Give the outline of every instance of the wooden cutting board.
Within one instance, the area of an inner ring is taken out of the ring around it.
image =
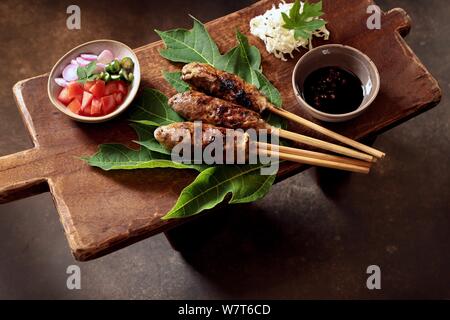
[[[109,142],[127,142],[136,138],[124,118],[100,125],[81,124],[70,120],[51,105],[46,92],[47,74],[16,83],[14,90],[17,104],[34,143],[33,149],[0,158],[0,203],[9,201],[50,190],[74,256],[81,261],[94,258],[144,238],[169,229],[181,221],[164,222],[159,219],[174,205],[180,192],[194,177],[194,173],[190,171],[163,169],[106,172],[90,167],[80,160],[78,156],[94,154],[99,144]],[[410,28],[410,19],[402,9],[395,9],[383,14],[381,30],[368,30],[366,23],[368,16],[366,9],[372,2],[368,0],[324,0],[324,8],[332,36],[328,43],[342,43],[356,47],[366,53],[377,64],[381,77],[381,91],[375,102],[365,114],[352,121],[327,127],[355,138],[377,134],[438,104],[442,95],[439,86],[401,37],[407,34]],[[259,1],[250,7],[208,23],[207,27],[223,52],[235,45],[234,35],[236,28],[249,35],[248,23],[253,16],[261,14],[276,1]],[[286,109],[309,118],[297,105],[291,87],[291,73],[295,63],[302,53],[288,62],[282,62],[268,55],[260,41],[250,36],[251,43],[258,46],[263,56],[263,66],[265,74],[281,91]],[[160,41],[135,50],[142,68],[142,87],[154,87],[168,94],[174,93],[161,76],[161,70],[174,70],[179,67],[171,64],[159,56],[158,51],[162,46]],[[279,173],[280,180],[306,168],[297,164],[284,164]],[[291,130],[313,134],[296,126],[291,126]]]

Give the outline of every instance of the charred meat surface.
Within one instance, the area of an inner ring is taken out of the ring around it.
[[[252,128],[256,130],[263,129],[270,129],[270,125],[265,122],[258,113],[230,102],[217,98],[212,97],[200,92],[192,91],[188,91],[176,95],[169,99],[169,104],[175,112],[184,118],[190,121],[200,121],[221,127],[246,130]]]
[[[238,154],[243,155],[247,158],[249,139],[248,135],[241,131],[237,131],[233,130],[206,124],[198,124],[198,126],[192,122],[179,122],[157,128],[154,133],[155,139],[168,150],[172,150],[174,147],[183,142],[189,142],[193,148],[196,141],[200,141],[200,137],[195,136],[201,133],[201,147],[204,149],[211,144],[218,141],[223,146],[224,156],[226,156],[227,150],[231,150],[233,151],[228,151],[233,153],[236,160]],[[227,135],[232,138],[227,139]]]
[[[193,62],[184,66],[182,70],[182,79],[187,82],[197,90],[218,98],[235,103],[259,113],[263,112],[268,107],[272,105],[270,103],[264,95],[260,93],[256,87],[246,82],[241,78],[233,74],[219,70],[207,64]]]

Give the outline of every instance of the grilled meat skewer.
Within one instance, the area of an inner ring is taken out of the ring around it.
[[[206,93],[209,95],[216,97],[235,103],[259,113],[261,113],[272,104],[261,94],[255,86],[246,82],[239,77],[233,74],[219,70],[207,64],[194,62],[184,66],[182,70],[182,79],[198,90]]]
[[[224,147],[224,157],[229,148],[234,148],[235,156],[241,151],[243,155],[247,155],[248,151],[249,138],[246,133],[239,131],[235,131],[228,129],[207,124],[199,124],[199,134],[201,134],[201,147],[204,149],[209,145],[219,139]],[[195,140],[200,138],[200,137],[196,138],[194,133],[195,131],[195,124],[192,122],[181,122],[159,127],[154,132],[155,139],[168,150],[172,150],[177,145],[183,142],[183,138],[189,138],[190,143],[194,146]],[[234,134],[234,139],[232,144],[227,144],[226,137],[227,130]]]
[[[242,129],[246,130],[251,128],[256,129],[269,129],[272,127],[264,121],[258,113],[235,104],[224,100],[208,96],[203,93],[191,91],[177,94],[169,99],[169,104],[173,110],[186,119],[190,121],[201,121],[221,127],[236,129]]]
[[[256,130],[267,129],[283,138],[342,154],[355,158],[371,162],[374,158],[367,154],[327,142],[281,129],[274,128],[264,121],[258,113],[252,111],[225,100],[210,97],[203,93],[192,91],[188,91],[176,95],[169,99],[169,105],[186,120],[193,121],[202,121],[217,126],[227,127],[232,129],[236,129],[240,128],[246,130],[252,128]]]
[[[279,149],[279,146],[256,142],[249,140],[249,136],[245,133],[238,131],[203,124],[201,128],[202,150],[219,138],[224,147],[224,159],[226,159],[226,154],[228,149],[233,147],[234,159],[239,159],[240,156],[244,156],[244,159],[247,163],[249,152],[256,152],[256,154],[264,155],[290,161],[301,163],[361,173],[368,173],[370,168],[362,164],[342,162],[343,158],[335,157],[323,154],[322,155],[330,158],[320,158],[320,154],[298,149],[296,150],[291,148]],[[171,150],[185,139],[187,134],[192,147],[194,147],[195,135],[194,137],[195,124],[191,122],[184,122],[182,123],[175,123],[157,128],[154,133],[156,140],[169,150]],[[235,142],[231,146],[225,143],[227,140],[225,134],[232,134]],[[256,143],[256,146],[251,144]]]
[[[266,110],[288,119],[297,123],[366,153],[378,158],[383,158],[386,154],[376,149],[368,146],[323,127],[317,124],[285,110],[278,108],[271,104],[265,96],[259,92],[255,86],[246,82],[241,78],[233,74],[219,70],[207,64],[194,62],[184,66],[182,70],[182,79],[188,83],[195,89],[206,93],[209,95],[216,97],[235,103],[259,113],[261,113]]]

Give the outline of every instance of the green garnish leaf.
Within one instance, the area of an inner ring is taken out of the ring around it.
[[[139,123],[132,123],[131,126],[136,132],[138,136],[138,140],[134,142],[152,151],[157,152],[164,154],[170,155],[172,153],[165,148],[155,139],[154,134],[155,129],[156,130],[157,126],[150,126],[145,124]]]
[[[219,69],[238,75],[247,82],[253,84],[259,89],[260,86],[256,72],[260,70],[261,66],[261,56],[259,51],[256,47],[249,44],[247,37],[238,31],[237,30],[236,35],[238,46],[232,49],[223,56],[221,58],[219,63],[213,66]]]
[[[221,55],[217,46],[210,36],[205,27],[200,21],[193,17],[194,21],[194,25],[192,30],[181,29],[177,29],[163,32],[163,31],[154,30],[162,39],[166,45],[166,49],[162,49],[160,53],[163,57],[171,61],[188,63],[193,62],[200,62],[214,65]]]
[[[130,116],[130,120],[138,123],[155,126],[161,126],[170,124],[176,122],[182,122],[185,120],[172,110],[168,104],[168,98],[164,94],[157,90],[145,88],[140,96],[133,102],[133,111]]]
[[[164,70],[163,75],[165,79],[177,92],[181,93],[190,90],[190,85],[181,79],[182,73],[180,72],[169,72],[165,71]]]
[[[79,66],[77,69],[77,73],[78,79],[79,82],[83,83],[87,81],[92,81],[96,79],[97,77],[98,76],[94,74],[94,72],[96,68],[96,63],[94,60],[87,65],[83,67]]]
[[[299,0],[296,0],[289,13],[289,16],[282,12],[284,23],[283,27],[290,30],[294,30],[294,35],[296,39],[302,38],[308,40],[312,37],[312,33],[326,25],[326,21],[320,18],[324,14],[322,11],[322,1],[315,3],[304,2],[302,12],[300,13],[301,6]]]
[[[129,170],[140,169],[161,168],[194,169],[201,172],[201,167],[195,165],[191,165],[174,162],[172,161],[170,156],[152,151],[144,147],[137,150],[132,149],[120,144],[104,144],[99,146],[98,152],[92,156],[83,158],[90,166],[98,167],[106,171],[113,170]]]
[[[106,144],[100,145],[97,153],[90,157],[82,157],[90,166],[98,167],[106,171],[113,170],[131,170],[138,169],[161,168],[192,169],[196,170],[200,172],[208,167],[201,165],[176,163],[171,160],[170,152],[165,149],[154,139],[153,132],[157,127],[149,127],[138,124],[132,124],[133,129],[135,130],[139,138],[137,143],[141,145],[141,149],[132,149],[120,144]]]
[[[166,220],[176,218],[182,218],[191,216],[199,213],[204,210],[213,208],[217,205],[223,202],[226,196],[231,193],[232,195],[229,204],[246,203],[255,201],[262,198],[267,194],[275,180],[276,175],[261,175],[260,170],[264,165],[230,165],[228,166],[220,166],[208,168],[200,173],[194,181],[182,191],[176,204],[162,219]]]
[[[268,98],[271,103],[280,108],[282,105],[282,98],[280,93],[264,75],[262,72],[257,70],[256,75],[260,84],[260,91]]]

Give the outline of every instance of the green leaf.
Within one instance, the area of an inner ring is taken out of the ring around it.
[[[90,81],[95,79],[96,77],[97,76],[93,74],[96,68],[96,61],[92,61],[87,65],[83,67],[78,67],[77,70],[78,81],[81,82]]]
[[[205,27],[202,23],[193,17],[194,21],[194,25],[191,30],[181,29],[177,29],[163,32],[161,31],[155,30],[166,45],[165,49],[160,50],[160,54],[167,59],[174,62],[182,62],[186,63],[195,62],[202,62],[214,65],[217,59],[221,56],[217,46],[210,36]]]
[[[219,63],[214,66],[217,68],[238,75],[247,82],[259,87],[259,82],[255,71],[260,70],[261,60],[261,56],[259,51],[256,47],[249,44],[247,37],[238,31],[237,30],[236,35],[238,46],[232,49],[222,57]]]
[[[204,210],[212,208],[223,201],[228,194],[232,194],[230,201],[231,204],[253,202],[263,197],[267,194],[275,179],[275,175],[261,175],[260,170],[264,165],[248,165],[242,166],[235,165],[231,166],[220,166],[207,169],[200,173],[194,181],[183,190],[176,204],[162,219],[185,218],[197,214]]]
[[[303,14],[306,16],[310,17],[310,18],[322,16],[323,14],[322,10],[323,4],[322,6],[322,1],[320,1],[316,3],[311,3],[305,2],[303,9]],[[301,16],[300,14],[300,16],[299,19]]]
[[[269,101],[277,107],[281,107],[282,105],[282,98],[280,92],[273,85],[260,71],[256,71],[256,74],[258,78],[258,80],[260,84],[260,90],[269,100]]]
[[[313,20],[307,23],[309,24],[305,25],[305,29],[311,32],[313,32],[316,30],[321,28],[326,25],[326,21],[325,21],[321,19],[319,20]]]
[[[94,61],[90,62],[85,68],[86,68],[86,74],[89,76],[93,74],[97,66],[96,65],[96,61]]]
[[[83,157],[82,160],[84,160],[91,166],[98,167],[106,171],[113,170],[128,170],[139,169],[162,168],[193,169],[201,172],[210,166],[202,165],[177,163],[171,160],[170,152],[158,143],[153,134],[156,127],[145,126],[145,125],[134,123],[131,125],[138,135],[139,141],[133,141],[142,146],[138,150],[132,149],[120,144],[106,144],[100,145],[97,153],[90,157]]]
[[[260,84],[260,90],[269,100],[275,106],[279,108],[282,106],[282,98],[280,93],[264,75],[260,71],[256,71]],[[275,127],[280,128],[287,129],[287,123],[285,119],[273,113],[269,112],[264,117],[265,121]]]
[[[296,39],[302,38],[307,40],[312,37],[312,33],[326,25],[326,21],[320,18],[323,14],[322,9],[322,1],[315,3],[304,2],[302,11],[300,14],[300,1],[296,0],[289,13],[289,16],[282,12],[282,17],[284,21],[283,27],[290,30],[294,30],[294,35]]]
[[[161,126],[159,124],[153,121],[149,120],[134,120],[130,119],[130,121],[135,122],[133,123],[144,125],[154,127],[156,127]]]
[[[138,169],[161,168],[192,169],[199,171],[203,169],[201,166],[184,164],[173,162],[170,157],[170,156],[149,150],[149,149],[142,147],[138,150],[131,149],[121,144],[104,144],[99,147],[98,152],[92,156],[83,158],[90,166],[98,167],[106,171],[113,170],[129,170]]]
[[[82,67],[78,67],[77,70],[77,75],[79,80],[87,78],[86,70]]]
[[[130,116],[130,120],[138,123],[158,126],[167,125],[176,122],[181,122],[185,120],[172,110],[168,104],[168,98],[158,90],[145,88],[133,104],[133,111]]]
[[[294,37],[297,39],[301,38],[305,39],[309,39],[311,37],[311,33],[308,32],[304,30],[299,29],[295,29],[297,30],[294,30]]]
[[[299,18],[299,13],[301,8],[300,1],[298,0],[296,0],[291,8],[289,13],[290,17],[293,17],[293,19]]]
[[[165,148],[156,140],[154,136],[154,132],[157,127],[155,126],[149,126],[144,124],[136,123],[132,123],[131,126],[136,132],[138,135],[138,140],[134,142],[152,151],[158,152],[164,154],[171,155],[170,151]]]
[[[164,70],[163,75],[166,81],[170,84],[176,89],[176,91],[180,93],[188,91],[190,88],[189,84],[188,84],[181,79],[182,73],[180,72],[169,72],[165,71]]]

